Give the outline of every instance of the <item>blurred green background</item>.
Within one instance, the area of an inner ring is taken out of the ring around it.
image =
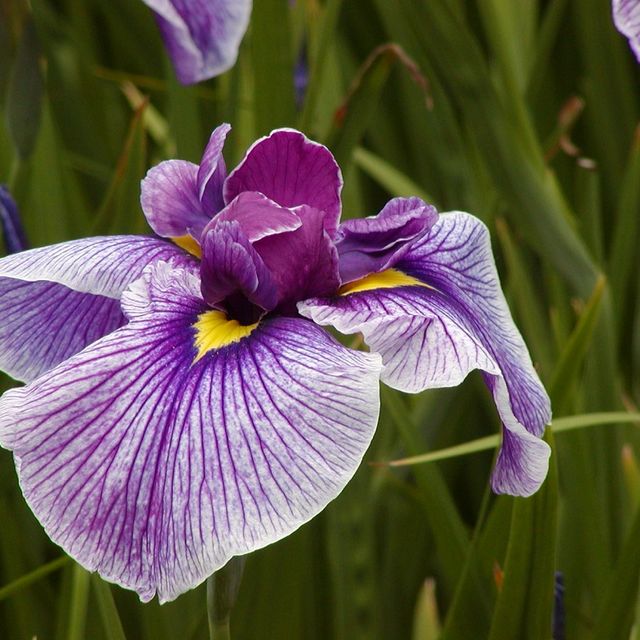
[[[224,154],[232,168],[255,138],[278,126],[293,126],[331,147],[345,174],[344,217],[375,214],[392,195],[419,195],[441,208],[469,210],[489,224],[505,293],[555,406],[552,469],[543,489],[531,500],[491,496],[487,485],[500,423],[487,390],[475,373],[459,388],[406,396],[383,389],[380,428],[366,461],[342,495],[319,516],[290,537],[249,556],[231,626],[236,639],[588,640],[640,639],[640,473],[637,405],[640,401],[640,145],[640,73],[627,43],[612,27],[610,0],[297,0],[256,0],[250,28],[233,71],[192,88],[177,84],[150,11],[138,0],[0,0],[0,181],[11,185],[33,246],[94,234],[148,231],[139,206],[139,182],[149,167],[170,156],[198,161],[211,129],[224,120],[234,125]],[[136,596],[86,574],[49,541],[21,498],[10,454],[0,450],[0,639],[195,640],[208,638],[205,588],[201,587],[164,606],[139,604]],[[459,445],[493,434],[496,439],[445,452],[440,461],[397,467],[373,464]],[[303,102],[296,98],[293,72],[305,51],[309,80]]]

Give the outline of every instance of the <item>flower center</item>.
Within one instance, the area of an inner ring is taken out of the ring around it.
[[[228,345],[239,342],[253,332],[258,325],[257,322],[250,325],[241,325],[237,320],[231,319],[222,311],[212,310],[201,313],[193,326],[196,331],[195,344],[198,352],[194,362],[198,361],[207,353],[212,350],[219,349]]]
[[[388,269],[379,273],[374,273],[344,285],[339,290],[339,294],[344,296],[354,293],[377,289],[390,288],[404,286],[420,286],[432,289],[434,288],[423,282],[396,269]]]

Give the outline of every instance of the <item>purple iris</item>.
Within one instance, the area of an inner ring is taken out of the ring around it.
[[[550,418],[549,402],[502,296],[485,225],[461,211],[441,215],[418,198],[393,198],[377,216],[340,223],[342,175],[330,151],[293,130],[278,130],[253,144],[238,167],[228,175],[221,150],[230,127],[222,125],[213,132],[200,165],[172,159],[150,170],[142,185],[142,207],[157,237],[126,236],[89,238],[28,251],[0,259],[0,367],[27,386],[6,392],[0,400],[0,444],[14,451],[23,494],[51,538],[84,566],[148,599],[170,600],[198,584],[229,560],[286,536],[323,509],[339,493],[356,470],[373,436],[379,413],[379,380],[407,392],[459,384],[472,369],[482,369],[503,423],[503,443],[492,478],[494,491],[519,495],[533,494],[546,476],[549,448],[539,437]],[[318,325],[332,325],[345,334],[363,332],[371,354],[344,347]]]
[[[142,0],[153,10],[166,47],[172,60],[179,80],[184,84],[192,84],[219,75],[232,67],[236,60],[240,43],[247,28],[252,7],[252,0]]]
[[[639,62],[640,60],[640,0],[613,0],[612,7],[614,24],[619,31],[628,38],[630,45]]]

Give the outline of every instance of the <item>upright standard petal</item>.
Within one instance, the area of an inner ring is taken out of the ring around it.
[[[336,240],[336,245],[340,260],[340,275],[343,283],[351,282],[372,273],[379,272],[392,267],[403,257],[414,243],[431,228],[437,218],[437,210],[432,206],[427,204],[418,197],[411,198],[393,198],[377,216],[348,220],[340,225]]]
[[[212,133],[205,149],[197,174],[198,197],[203,210],[211,216],[224,207],[223,194],[223,185],[227,175],[226,165],[222,154],[226,138],[231,129],[230,124],[224,123],[216,128]]]
[[[612,5],[613,18],[615,26],[629,41],[629,43],[638,61],[640,62],[640,1],[636,0],[613,0]]]
[[[184,84],[195,83],[219,75],[233,66],[236,60],[240,43],[247,28],[252,6],[251,0],[143,0],[155,13],[160,30],[179,79]]]
[[[378,394],[379,356],[348,350],[310,322],[291,318],[265,321],[246,338],[211,351],[196,361],[193,322],[205,309],[197,294],[200,283],[190,272],[167,274],[159,265],[148,270],[144,286],[136,286],[123,298],[132,322],[79,353],[27,387],[6,392],[0,401],[0,444],[14,451],[24,496],[51,538],[86,568],[139,593],[145,602],[157,593],[162,603],[199,584],[234,555],[244,554],[286,536],[316,514],[339,493],[356,470],[374,432],[379,407]],[[144,303],[145,290],[154,298]]]
[[[28,382],[79,351],[92,342],[121,326],[126,321],[120,310],[119,297],[128,284],[140,276],[145,266],[156,260],[171,260],[175,263],[189,264],[189,259],[176,247],[164,241],[136,236],[123,236],[107,238],[94,238],[69,242],[19,253],[0,259],[0,314],[4,319],[0,329],[0,368],[17,380]]]
[[[161,237],[180,237],[190,234],[198,238],[211,217],[203,209],[199,198],[198,179],[198,166],[190,162],[179,160],[169,160],[160,163],[149,170],[141,183],[141,206],[150,227]]]
[[[300,313],[321,324],[331,324],[344,333],[362,332],[371,349],[382,354],[384,365],[382,380],[403,391],[417,392],[426,388],[458,385],[472,369],[481,369],[491,390],[504,426],[503,445],[492,479],[494,491],[526,496],[536,491],[546,476],[549,448],[539,437],[550,420],[549,399],[533,367],[525,345],[513,322],[500,287],[486,227],[477,219],[465,213],[456,212],[441,215],[428,235],[416,244],[396,266],[398,277],[385,279],[380,276],[371,276],[346,288],[344,296],[329,300],[311,300],[299,304]]]
[[[254,143],[243,160],[229,176],[224,186],[225,202],[229,203],[239,194],[245,191],[258,191],[284,207],[295,207],[301,205],[306,205],[325,212],[325,228],[331,237],[335,234],[341,213],[340,193],[343,185],[341,172],[332,154],[325,146],[311,141],[298,131],[287,129],[279,129]]]
[[[303,224],[296,230],[266,237],[253,244],[272,275],[278,290],[278,304],[284,312],[295,311],[295,302],[306,297],[330,295],[337,291],[340,284],[337,252],[325,229],[324,222],[325,212],[306,206],[301,206],[293,209]]]

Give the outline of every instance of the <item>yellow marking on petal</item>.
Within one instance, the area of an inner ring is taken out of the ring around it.
[[[354,293],[372,290],[398,287],[405,286],[420,286],[432,289],[434,288],[425,283],[396,269],[388,269],[379,273],[370,274],[360,279],[344,285],[339,289],[339,295],[345,296]]]
[[[201,248],[199,244],[191,235],[187,234],[182,236],[176,237],[172,237],[171,240],[178,246],[197,258],[201,259],[202,255]]]
[[[235,320],[229,319],[225,313],[217,310],[210,310],[201,314],[193,326],[196,330],[195,343],[198,353],[194,361],[195,363],[211,350],[221,348],[233,343],[237,343],[251,334],[258,325],[258,323],[250,325],[242,325]]]

